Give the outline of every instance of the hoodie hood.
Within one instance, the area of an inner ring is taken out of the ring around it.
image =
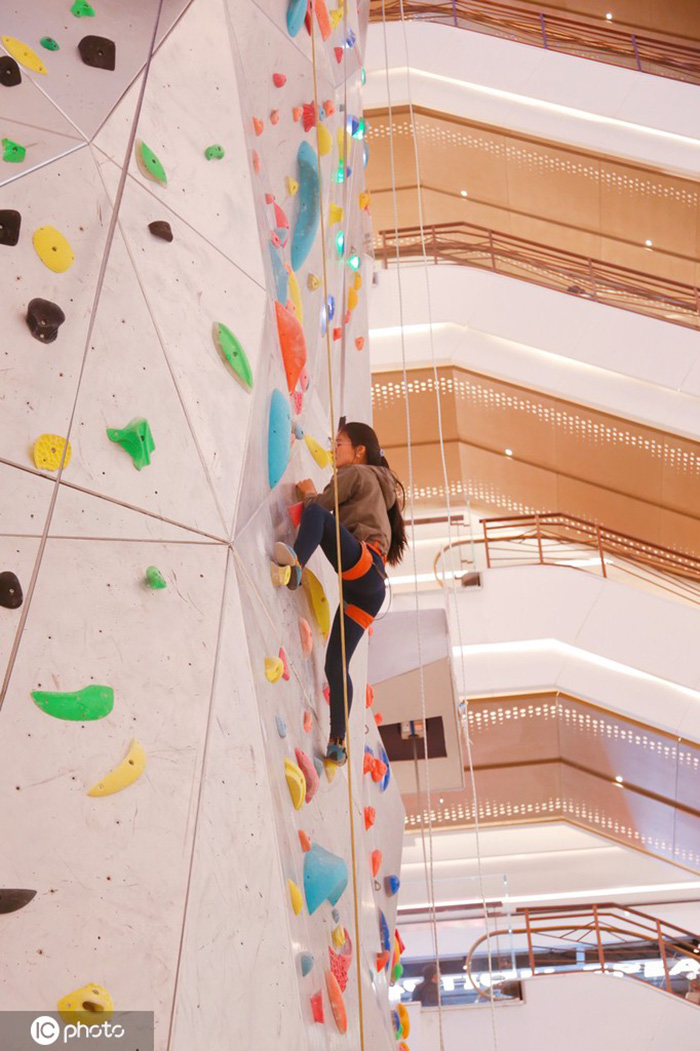
[[[396,501],[396,484],[394,476],[389,468],[379,466],[363,465],[363,469],[373,472],[380,485],[387,509],[393,506]]]

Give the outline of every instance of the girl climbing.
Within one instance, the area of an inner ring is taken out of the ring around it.
[[[340,549],[343,584],[345,649],[348,664],[364,632],[370,625],[384,602],[386,587],[385,563],[395,565],[400,562],[407,542],[401,511],[404,503],[404,487],[390,469],[373,429],[364,423],[343,421],[335,439],[335,453],[340,521]],[[280,542],[275,545],[274,560],[278,565],[292,567],[288,586],[294,590],[301,582],[302,570],[319,545],[337,572],[337,551],[334,485],[333,480],[319,495],[312,480],[306,479],[296,485],[305,503],[294,548]],[[339,609],[336,613],[327,648],[325,670],[330,689],[331,724],[327,758],[339,766],[346,762],[343,674]],[[352,703],[353,689],[349,673],[347,679],[348,713]]]

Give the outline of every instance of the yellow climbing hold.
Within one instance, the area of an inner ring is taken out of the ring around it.
[[[318,627],[324,638],[327,638],[330,630],[330,607],[321,583],[311,570],[305,567],[302,574],[302,585]]]
[[[284,763],[286,780],[294,808],[298,810],[302,807],[306,796],[306,781],[303,773],[299,767],[292,760],[285,758]]]
[[[310,291],[315,291],[319,288],[320,284],[320,280],[316,274],[309,273],[307,277],[307,286]]]
[[[324,156],[331,152],[333,144],[332,136],[325,124],[321,122],[318,126],[318,141],[319,155]]]
[[[96,983],[89,983],[82,987],[68,994],[59,1000],[57,1008],[62,1020],[68,1024],[76,1024],[80,1022],[87,1025],[98,1024],[111,1019],[113,1012],[113,1001],[107,989]]]
[[[324,768],[327,780],[330,783],[332,783],[336,775],[339,768],[337,764],[332,762],[328,760],[324,760]]]
[[[371,200],[371,196],[369,191],[362,191],[359,195],[359,206],[361,210],[367,209],[370,205]]]
[[[271,582],[275,588],[286,586],[291,578],[291,566],[281,566],[271,561],[270,568]]]
[[[362,277],[360,273],[356,271],[354,278],[354,286],[355,290],[359,291],[362,286]]]
[[[56,273],[63,273],[71,267],[75,259],[71,246],[65,237],[53,227],[45,226],[36,230],[33,236],[33,244],[38,256],[47,268]]]
[[[1,36],[2,43],[7,52],[19,63],[30,71],[45,75],[47,74],[47,70],[36,53],[26,44],[18,39],[8,36]]]
[[[296,883],[290,879],[288,879],[288,887],[292,906],[294,914],[298,915],[301,913],[303,905],[303,899],[300,889]]]
[[[347,309],[352,312],[357,306],[358,304],[358,294],[354,287],[351,287],[348,291],[348,296]]]
[[[326,468],[330,466],[332,461],[330,452],[322,446],[312,437],[306,432],[304,436],[308,448],[312,456],[319,467]]]
[[[336,9],[332,9],[329,13],[329,17],[332,29],[335,30],[338,26],[343,17],[343,11],[342,6]]]
[[[278,682],[281,678],[284,672],[284,662],[278,657],[265,657],[265,674],[267,679],[272,683]]]
[[[343,219],[343,208],[340,206],[331,202],[329,210],[329,224],[341,223]]]
[[[87,792],[89,797],[100,797],[110,795],[123,790],[138,780],[145,770],[147,762],[145,750],[136,738],[131,741],[126,757]]]
[[[344,928],[339,925],[332,930],[332,941],[336,948],[341,948],[345,944],[346,938]]]
[[[289,275],[288,290],[289,297],[294,307],[295,316],[300,325],[303,325],[303,305],[298,280],[295,273],[290,269]]]
[[[292,196],[296,195],[299,189],[299,185],[298,181],[288,175],[285,179],[285,184],[288,195]]]
[[[71,445],[65,438],[52,434],[42,434],[36,439],[33,449],[33,459],[36,467],[41,470],[57,471],[65,448],[64,469],[70,463],[72,450]]]

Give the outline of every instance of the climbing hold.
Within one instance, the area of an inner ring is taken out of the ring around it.
[[[299,207],[292,239],[291,252],[291,261],[292,269],[297,271],[305,261],[310,251],[316,235],[320,219],[320,189],[317,157],[311,146],[305,141],[300,144],[297,155],[299,191],[298,195]]]
[[[304,888],[309,914],[313,914],[320,905],[327,899],[332,906],[337,903],[346,888],[348,880],[348,870],[344,859],[327,851],[317,844],[312,844],[310,851],[305,854],[304,863]]]
[[[285,720],[279,715],[275,717],[276,725],[278,733],[281,738],[285,738],[287,733],[287,729]]]
[[[377,726],[382,726],[384,719],[383,714],[377,711],[374,715],[374,721]]]
[[[24,159],[26,155],[26,147],[19,144],[8,138],[2,138],[3,160],[9,163],[21,163]],[[0,58],[0,82],[1,80],[1,64],[2,60]]]
[[[380,789],[384,793],[388,787],[391,777],[391,769],[389,759],[385,749],[384,749],[383,745],[380,749],[380,762],[384,767],[384,772],[381,780]]]
[[[310,385],[310,378],[306,366],[302,370],[299,377],[299,384],[303,392],[307,391]]]
[[[355,290],[359,291],[362,286],[362,275],[357,271],[354,276],[353,286]]]
[[[317,1023],[324,1023],[325,1021],[322,997],[322,992],[320,990],[311,996],[310,1000],[313,1020]]]
[[[18,243],[21,226],[21,215],[18,211],[11,209],[0,210],[0,245],[4,245],[9,247],[13,247]]]
[[[385,915],[381,909],[379,910],[380,942],[383,951],[391,952],[391,939],[389,927]]]
[[[286,303],[288,294],[289,273],[283,262],[278,250],[279,246],[279,239],[277,238],[278,244],[275,244],[275,236],[274,234],[269,244],[269,252],[272,266],[273,276],[275,283],[275,292],[277,300],[281,303]]]
[[[273,74],[272,78],[274,85],[278,88],[283,87],[287,79],[285,75],[277,72]]]
[[[387,772],[388,766],[381,760],[377,758],[372,760],[369,771],[373,782],[378,784],[382,782]]]
[[[390,875],[385,877],[384,884],[387,896],[391,897],[398,893],[400,886],[400,878],[395,875]]]
[[[101,797],[113,794],[123,790],[139,779],[145,770],[147,762],[145,750],[138,740],[132,739],[126,757],[86,793],[91,797]]]
[[[273,389],[271,396],[268,429],[268,479],[270,487],[274,488],[283,476],[289,461],[290,451],[291,417],[289,402],[279,389]]]
[[[297,193],[299,188],[299,184],[297,180],[293,179],[290,175],[285,178],[285,185],[287,192],[288,196],[293,196]]]
[[[295,389],[302,370],[306,362],[307,354],[306,342],[303,328],[298,319],[277,300],[275,306],[278,336],[288,387],[290,393]]]
[[[56,273],[62,273],[68,270],[73,264],[75,257],[69,242],[58,230],[50,226],[45,226],[36,230],[33,236],[33,245],[40,259],[49,270]]]
[[[141,140],[137,140],[135,147],[135,154],[138,165],[143,174],[148,178],[163,185],[167,185],[167,176],[162,164],[156,154]]]
[[[311,848],[311,844],[309,839],[306,833],[302,830],[298,830],[298,835],[302,851],[307,853]]]
[[[342,207],[331,202],[329,209],[329,224],[341,223],[343,219],[343,209]]]
[[[317,625],[323,637],[327,639],[330,629],[330,610],[328,601],[321,583],[311,570],[305,567],[302,573],[302,585]]]
[[[226,325],[215,322],[213,326],[213,337],[215,345],[225,363],[230,366],[234,376],[247,391],[253,390],[253,374],[247,357],[240,342]]]
[[[59,327],[65,320],[65,314],[57,304],[47,300],[36,298],[30,301],[28,305],[26,319],[27,324],[33,337],[44,343],[51,343],[56,340]],[[0,219],[0,234],[2,231],[2,219]]]
[[[358,294],[354,287],[350,287],[348,291],[347,307],[348,311],[352,311],[357,307],[359,300]]]
[[[330,452],[322,446],[311,436],[305,433],[305,441],[312,456],[318,466],[324,469],[330,466],[332,461]]]
[[[33,72],[44,75],[48,72],[39,57],[30,47],[18,39],[8,36],[2,36],[1,39],[2,44],[10,56],[27,69]],[[12,79],[11,83],[4,82],[8,86],[13,86],[21,81],[16,79]]]
[[[334,945],[338,948],[342,947],[345,942],[345,933],[343,928],[340,924],[333,929],[332,934],[332,940]]]
[[[13,572],[9,571],[0,572],[0,606],[9,609],[15,609],[21,606],[23,599],[22,589],[18,578]]]
[[[319,278],[313,273],[309,273],[307,277],[307,286],[310,291],[316,291],[319,287],[321,282]]]
[[[313,954],[309,952],[300,952],[299,957],[300,965],[302,977],[305,977],[309,974],[313,967],[315,962]]]
[[[111,687],[91,684],[76,692],[56,692],[32,691],[32,697],[35,703],[41,710],[54,717],[66,720],[83,722],[97,720],[106,716],[113,710],[114,694]]]
[[[264,125],[263,121],[259,118],[253,116],[253,126],[254,132],[256,136],[260,136],[264,129]]]
[[[155,590],[165,589],[167,586],[167,581],[159,569],[154,566],[148,566],[145,572],[145,583],[148,588]]]
[[[289,878],[287,881],[293,911],[295,915],[299,915],[302,910],[303,904],[303,899],[300,889],[296,883]]]
[[[297,763],[304,776],[306,783],[306,788],[305,801],[307,804],[311,802],[319,788],[319,778],[315,768],[312,762],[306,754],[300,749],[296,747],[295,752]]]
[[[342,327],[337,327],[332,329],[332,337],[334,341],[339,341],[342,337]]]
[[[364,809],[364,820],[365,830],[368,830],[374,825],[376,817],[376,812],[374,807],[370,806],[366,806]]]
[[[295,528],[299,528],[304,507],[303,501],[299,501],[288,506],[288,512],[291,523]]]
[[[404,966],[399,962],[393,967],[391,979],[391,984],[395,984],[402,976],[404,972]]]
[[[14,912],[19,910],[28,904],[36,895],[36,890],[24,889],[5,888],[0,890],[0,915]]]
[[[355,345],[357,350],[360,351],[364,348],[364,337],[357,337],[355,340]]]
[[[370,858],[370,865],[371,873],[373,877],[377,876],[382,863],[382,853],[379,849],[372,851]]]
[[[109,440],[118,444],[131,456],[136,469],[140,470],[151,462],[151,453],[155,450],[155,445],[148,421],[144,418],[135,418],[122,429],[107,428],[106,432]]]
[[[327,684],[323,688],[323,694],[326,704],[330,704],[330,688]]]
[[[274,109],[270,111],[269,117],[271,125],[277,125],[280,118],[280,114],[278,109]]]
[[[304,731],[308,733],[312,732],[313,728],[313,718],[312,713],[309,709],[305,709],[303,716],[303,727]]]
[[[253,169],[256,174],[260,175],[261,165],[260,158],[258,153],[256,150],[252,150],[251,155]]]
[[[338,26],[342,20],[343,16],[343,6],[341,3],[340,7],[333,9],[329,12],[329,16],[331,24],[333,30],[337,29]],[[341,58],[342,56],[342,49],[336,48],[335,50],[341,52]]]
[[[205,149],[205,158],[208,160],[218,160],[223,159],[225,152],[222,146],[218,144],[212,144]]]
[[[275,232],[279,238],[283,247],[286,245],[289,232],[289,221],[284,211],[273,198],[274,218]]]
[[[320,31],[322,40],[325,42],[331,34],[332,30],[331,22],[329,18],[328,11],[324,0],[312,0],[312,7],[316,14],[317,23]]]
[[[327,316],[329,321],[333,320],[335,316],[335,298],[333,295],[329,295],[327,299]]]
[[[294,315],[300,324],[303,325],[304,318],[303,311],[303,305],[298,281],[295,273],[290,268],[289,275],[289,294],[294,310]]]
[[[287,30],[290,36],[295,37],[299,32],[304,22],[306,16],[308,4],[308,0],[289,0],[286,17]]]
[[[297,390],[291,393],[292,402],[295,414],[300,415],[303,409],[303,391]],[[302,440],[305,432],[299,424],[296,423],[294,432],[297,439]],[[297,505],[291,505],[292,508]]]
[[[72,450],[70,442],[60,436],[51,434],[42,434],[36,440],[33,447],[33,458],[35,466],[41,470],[58,471],[65,450],[64,469],[70,464]]]
[[[344,1034],[347,1032],[347,1015],[342,993],[337,980],[331,970],[326,971],[326,988],[334,1020],[339,1033]]]
[[[152,235],[168,242],[173,242],[173,236],[172,229],[169,222],[162,220],[150,222],[148,228]]]
[[[334,907],[331,911],[332,919],[337,925],[340,921],[340,914],[338,909]]]
[[[331,152],[333,144],[333,139],[328,129],[322,122],[317,129],[319,155],[323,157],[327,155]]]
[[[270,568],[271,582],[275,588],[287,586],[291,577],[291,566],[280,566],[273,562],[270,562]]]
[[[279,659],[282,663],[283,668],[282,677],[284,681],[289,681],[291,677],[287,658],[286,653],[283,647],[280,647],[278,655]]]
[[[57,1008],[63,1021],[68,1024],[76,1024],[80,1023],[91,1026],[98,1022],[102,1022],[110,1020],[113,1014],[113,1001],[107,989],[95,983],[89,983],[83,987],[68,994],[59,1000]]]
[[[313,760],[314,767],[319,778],[324,771],[324,764],[322,759],[314,755]]]
[[[306,782],[303,774],[301,770],[292,760],[285,758],[284,763],[286,780],[294,808],[298,810],[303,804],[306,794]]]
[[[401,1027],[401,1035],[405,1038],[410,1035],[410,1017],[407,1009],[404,1004],[398,1003],[396,1009],[398,1013]]]
[[[45,36],[40,39],[40,45],[46,49],[52,51],[56,51],[60,49],[58,42],[54,38],[47,36]]]
[[[86,0],[74,0],[70,10],[73,15],[77,17],[95,17],[95,11]]]
[[[307,132],[316,125],[318,117],[318,110],[315,102],[314,101],[302,105],[302,125],[305,132]]]
[[[374,702],[374,689],[372,685],[368,683],[366,686],[365,699],[365,709],[371,708]]]
[[[345,942],[338,954],[330,947],[328,948],[331,970],[337,981],[341,992],[345,991],[348,981],[348,972],[350,967],[352,955],[352,944],[346,930],[344,930]]]
[[[337,46],[334,48],[334,52],[337,63],[340,64],[342,61],[344,53],[344,48]]]
[[[102,36],[88,35],[81,39],[78,45],[78,49],[83,63],[92,68],[114,71],[116,64],[116,44],[111,40]]]
[[[379,974],[386,966],[389,961],[389,957],[390,955],[388,951],[383,951],[376,954],[376,970]]]
[[[265,675],[269,682],[273,684],[277,682],[282,678],[284,671],[284,664],[279,657],[265,657]]]
[[[327,780],[331,784],[334,780],[336,775],[339,768],[336,764],[328,760],[324,760],[324,768]]]
[[[22,79],[18,64],[11,56],[2,56],[0,59],[0,82],[3,86],[10,87],[19,85]]]
[[[361,210],[368,210],[370,206],[371,198],[370,192],[365,190],[359,194],[359,206]]]
[[[309,656],[313,649],[313,632],[307,620],[303,618],[300,618],[299,623],[299,629],[302,651],[305,656]]]
[[[294,122],[298,122],[302,115],[303,107],[299,106],[292,109],[292,116]]]

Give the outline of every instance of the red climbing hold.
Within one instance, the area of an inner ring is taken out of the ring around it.
[[[302,105],[302,124],[305,132],[307,132],[316,125],[317,121],[318,113],[315,101]]]
[[[374,715],[375,724],[378,726],[382,725],[384,720],[382,712],[375,712]]]
[[[325,1023],[322,995],[322,991],[319,991],[311,996],[311,1002],[312,1016],[315,1023]]]
[[[380,973],[386,966],[389,960],[390,953],[388,951],[384,951],[376,954],[376,967],[377,973]]]
[[[335,47],[334,50],[336,60],[339,65],[342,61],[343,57],[343,47]]]
[[[374,702],[374,690],[373,685],[367,684],[366,688],[365,703],[365,708],[371,708]]]
[[[311,843],[307,835],[303,830],[299,830],[298,834],[302,851],[307,852],[311,850]]]
[[[307,348],[303,328],[295,316],[277,301],[275,307],[278,333],[282,357],[286,375],[289,393],[293,392],[296,386],[307,359]]]
[[[372,876],[376,877],[382,864],[382,853],[379,849],[372,851],[370,858],[370,864]]]
[[[327,684],[323,689],[323,695],[325,700],[327,704],[330,704],[330,688]]]
[[[351,955],[343,955],[336,953],[329,946],[329,952],[331,971],[336,979],[341,992],[345,991],[348,981],[348,973],[351,962]]]
[[[376,817],[376,812],[374,807],[370,806],[366,806],[364,809],[364,818],[365,830],[368,830],[374,825]]]
[[[274,73],[272,78],[274,85],[278,88],[282,88],[285,84],[287,79],[285,75],[281,73]]]
[[[304,504],[303,501],[288,506],[288,514],[293,525],[298,528],[301,523],[301,518],[304,508]]]
[[[342,337],[342,328],[338,327],[333,329],[332,334],[334,341],[339,341]]]

